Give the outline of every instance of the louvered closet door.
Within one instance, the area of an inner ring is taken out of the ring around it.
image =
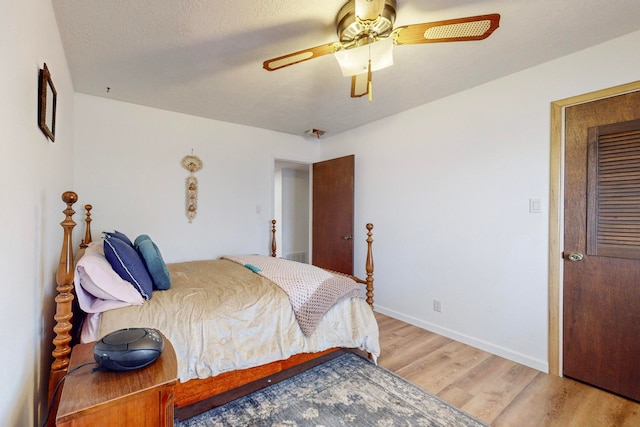
[[[566,110],[565,237],[564,247],[563,320],[563,371],[564,375],[636,400],[640,398],[640,92],[616,98],[598,101],[592,106],[578,106],[575,111]]]
[[[587,247],[588,255],[636,259],[640,259],[640,120],[588,128],[588,196]]]

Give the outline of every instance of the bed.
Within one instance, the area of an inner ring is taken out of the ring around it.
[[[170,277],[171,285],[163,290],[154,290],[141,302],[130,302],[114,308],[91,310],[99,312],[88,314],[79,334],[80,326],[75,322],[86,314],[77,304],[87,296],[85,272],[77,267],[101,250],[106,253],[114,239],[106,234],[104,242],[94,240],[91,234],[91,205],[85,205],[85,231],[78,258],[74,258],[73,243],[74,215],[73,204],[79,199],[74,192],[66,192],[61,196],[66,205],[60,262],[56,278],[57,286],[53,360],[50,374],[49,395],[55,399],[54,387],[67,372],[73,337],[80,336],[83,341],[93,341],[110,332],[126,327],[151,327],[159,330],[171,341],[178,355],[179,381],[175,391],[175,416],[184,419],[274,383],[337,356],[348,349],[357,349],[368,353],[373,360],[379,355],[378,329],[373,312],[373,289],[372,224],[367,224],[366,278],[363,279],[310,266],[276,258],[275,221],[272,222],[271,256],[247,255],[231,255],[217,259],[167,264],[165,271]],[[304,296],[294,293],[302,277],[312,283],[331,283],[330,289],[351,285],[348,291],[323,295],[310,303],[310,291]],[[191,305],[194,300],[208,307],[217,304],[213,310]],[[331,304],[324,307],[320,301],[331,300]]]

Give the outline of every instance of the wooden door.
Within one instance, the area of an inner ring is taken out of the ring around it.
[[[351,155],[345,157],[334,159],[313,164],[313,181],[312,248],[312,263],[317,266],[348,274],[353,274],[353,238],[354,216],[354,178],[355,156]]]
[[[640,400],[640,121],[629,122],[640,118],[640,91],[566,108],[565,120],[565,192],[563,306],[563,375],[570,377],[636,400]]]

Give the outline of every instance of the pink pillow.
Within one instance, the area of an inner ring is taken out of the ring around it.
[[[122,279],[113,269],[102,252],[102,242],[89,244],[81,258],[77,262],[75,270],[75,277],[76,293],[80,307],[84,311],[88,313],[97,313],[117,308],[133,305],[142,305],[144,301],[141,295],[129,282]]]

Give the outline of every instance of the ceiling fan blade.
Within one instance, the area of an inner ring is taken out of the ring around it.
[[[372,21],[378,18],[382,13],[385,4],[385,0],[355,0],[355,13],[357,17],[361,20],[366,21]]]
[[[354,75],[352,76],[351,87],[351,97],[354,98],[365,96],[369,93],[369,86],[368,71],[360,74]]]
[[[285,67],[322,56],[328,54],[333,54],[340,48],[341,44],[337,42],[327,44],[310,48],[275,58],[264,61],[263,68],[269,71],[273,71]]]
[[[398,45],[407,44],[414,44],[481,40],[487,38],[499,27],[500,14],[489,14],[441,21],[403,26],[397,28],[393,31],[394,43]]]

